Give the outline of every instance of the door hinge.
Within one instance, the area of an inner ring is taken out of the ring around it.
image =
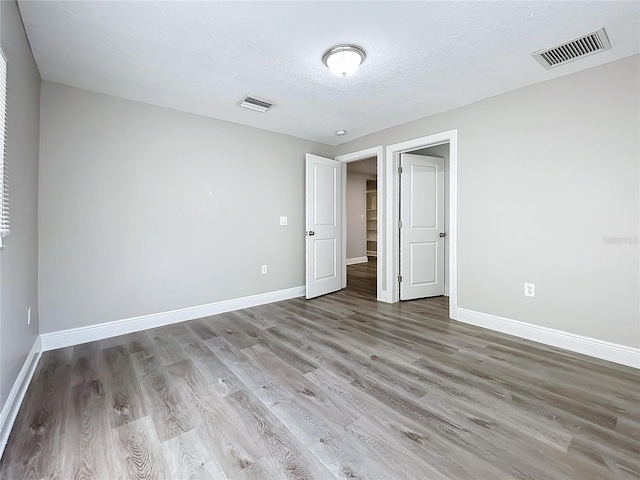
[[[398,227],[399,229],[402,228],[402,221],[398,221]]]
[[[398,278],[398,282],[401,283],[402,281],[402,275],[399,275]]]
[[[402,166],[399,166],[398,169],[398,173],[401,174],[402,174],[403,170]]]

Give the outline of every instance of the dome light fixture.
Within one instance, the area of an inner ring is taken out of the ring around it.
[[[366,53],[362,47],[351,44],[340,44],[330,48],[323,54],[322,61],[334,75],[345,77],[353,74],[364,61],[366,57]]]
[[[343,130],[337,130],[335,133],[336,136],[342,136],[346,135],[347,131],[346,133],[346,130],[341,129]]]

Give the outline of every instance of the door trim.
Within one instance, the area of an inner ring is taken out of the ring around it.
[[[341,189],[342,205],[342,288],[345,288],[347,283],[346,266],[347,236],[347,216],[346,197],[347,163],[363,160],[367,158],[376,157],[377,165],[377,226],[378,224],[377,233],[377,300],[388,302],[387,297],[387,293],[384,289],[384,269],[382,268],[384,255],[383,237],[384,219],[385,215],[384,210],[384,203],[385,191],[383,183],[384,177],[384,149],[382,145],[374,147],[335,157],[335,160],[342,162],[342,185]]]
[[[449,183],[448,187],[449,213],[449,268],[449,316],[457,320],[457,296],[458,292],[457,257],[458,226],[457,221],[458,216],[457,193],[457,129],[455,129],[386,146],[386,154],[378,165],[384,163],[384,206],[385,212],[383,225],[384,239],[382,245],[384,249],[385,272],[386,294],[381,300],[390,303],[395,303],[399,301],[399,285],[397,280],[399,272],[399,237],[397,228],[399,215],[399,179],[398,170],[400,154],[423,148],[449,143]],[[379,242],[378,249],[382,248]],[[379,203],[382,195],[379,195]]]

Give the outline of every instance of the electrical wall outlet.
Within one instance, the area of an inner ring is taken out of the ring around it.
[[[284,226],[288,225],[288,217],[286,216],[280,216],[280,225],[282,226]]]
[[[527,297],[535,297],[535,284],[531,283],[524,283],[524,295]]]
[[[264,275],[267,274],[267,265],[262,265],[261,269],[261,273]]]
[[[27,325],[30,325],[31,319],[31,310],[30,306],[28,306],[27,311]]]

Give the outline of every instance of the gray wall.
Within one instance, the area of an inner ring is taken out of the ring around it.
[[[366,256],[366,183],[367,175],[359,172],[347,171],[346,197],[347,207],[347,249],[346,258],[348,259]]]
[[[637,238],[639,218],[639,56],[634,57],[504,94],[484,101],[373,134],[334,148],[280,135],[46,83],[42,88],[40,223],[40,304],[43,332],[98,323],[295,286],[303,283],[303,153],[310,152],[330,157],[382,144],[386,145],[451,129],[458,129],[459,307],[636,347],[640,346],[639,305],[639,247],[637,243],[610,243],[604,237]],[[523,282],[536,283],[536,299],[523,297]],[[289,215],[289,227],[278,227],[278,215]],[[269,276],[260,276],[261,263],[269,264]]]
[[[40,77],[28,44],[16,3],[2,1],[0,5],[0,38],[8,63],[8,123],[6,155],[10,195],[11,234],[4,239],[5,249],[0,252],[0,332],[0,406],[4,404],[21,368],[38,335],[37,270],[38,246],[38,219],[37,215],[38,193],[38,156]],[[31,326],[27,325],[27,306],[32,308]]]
[[[40,171],[40,271],[39,291],[42,333],[177,309],[304,285],[304,153],[332,156],[333,148],[301,139],[98,94],[43,81],[41,106]],[[279,226],[279,215],[288,215],[288,226]],[[268,264],[268,275],[261,275],[261,264]]]
[[[459,307],[504,317],[634,347],[640,347],[639,263],[640,249],[638,244],[640,208],[639,187],[640,140],[639,59],[637,55],[619,61],[510,92],[464,107],[375,133],[339,146],[337,154],[345,154],[378,145],[387,145],[452,129],[458,129],[458,210],[459,234],[458,259]],[[536,298],[526,298],[523,294],[523,282],[536,283]],[[610,237],[629,238],[625,243],[607,243]]]

